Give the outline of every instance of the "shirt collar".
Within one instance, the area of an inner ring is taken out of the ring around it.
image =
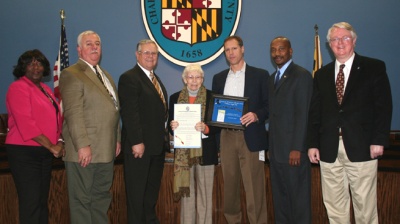
[[[230,66],[229,70],[229,74],[241,73],[242,71],[244,74],[246,66],[246,62],[245,61],[241,69],[236,72],[234,72],[231,68]]]
[[[345,64],[344,70],[350,71],[354,60],[355,54],[353,51],[353,55],[344,63],[340,63],[337,59],[335,62],[335,67],[336,71],[339,71],[339,68],[341,64]]]
[[[277,72],[280,71],[281,76],[285,71],[292,61],[292,59],[289,60],[289,61],[284,64],[281,68],[277,68]]]
[[[150,79],[151,79],[150,74],[152,72],[146,69],[138,63],[137,64]],[[154,71],[153,72],[154,74]]]

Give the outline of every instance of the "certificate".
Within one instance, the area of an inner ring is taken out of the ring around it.
[[[201,132],[195,130],[195,124],[201,121],[201,104],[174,104],[174,120],[179,123],[178,127],[174,131],[174,148],[201,148]]]
[[[248,110],[248,97],[239,97],[229,96],[223,95],[213,94],[210,100],[208,111],[206,119],[206,123],[209,125],[227,128],[240,129],[246,129],[241,123],[240,119]]]

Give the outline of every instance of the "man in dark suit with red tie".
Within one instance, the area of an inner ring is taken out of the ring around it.
[[[124,153],[124,170],[125,184],[127,196],[127,205],[128,223],[132,224],[159,223],[155,211],[155,207],[158,197],[164,165],[164,155],[166,135],[167,135],[165,124],[167,119],[167,93],[160,79],[154,73],[158,58],[158,48],[154,41],[150,40],[143,40],[138,43],[136,52],[137,64],[134,68],[122,74],[119,80],[119,93],[121,109],[122,127],[121,139],[122,149]]]
[[[313,92],[309,114],[308,137],[308,156],[312,163],[320,163],[322,192],[330,223],[350,223],[350,196],[353,202],[354,216],[357,223],[378,223],[377,204],[377,160],[383,153],[384,147],[388,145],[392,111],[392,100],[390,86],[384,62],[376,59],[361,56],[354,52],[357,36],[352,26],[345,22],[334,24],[328,31],[327,38],[336,60],[323,67],[315,73]]]

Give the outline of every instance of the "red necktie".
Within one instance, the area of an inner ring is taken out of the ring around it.
[[[345,66],[345,64],[341,64],[340,67],[339,72],[337,76],[336,83],[336,89],[337,97],[339,105],[341,105],[343,97],[344,89],[344,74],[343,69]]]

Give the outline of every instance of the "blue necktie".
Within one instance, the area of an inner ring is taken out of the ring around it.
[[[276,87],[280,79],[280,70],[278,70],[275,77],[275,84],[274,82],[275,87]]]

